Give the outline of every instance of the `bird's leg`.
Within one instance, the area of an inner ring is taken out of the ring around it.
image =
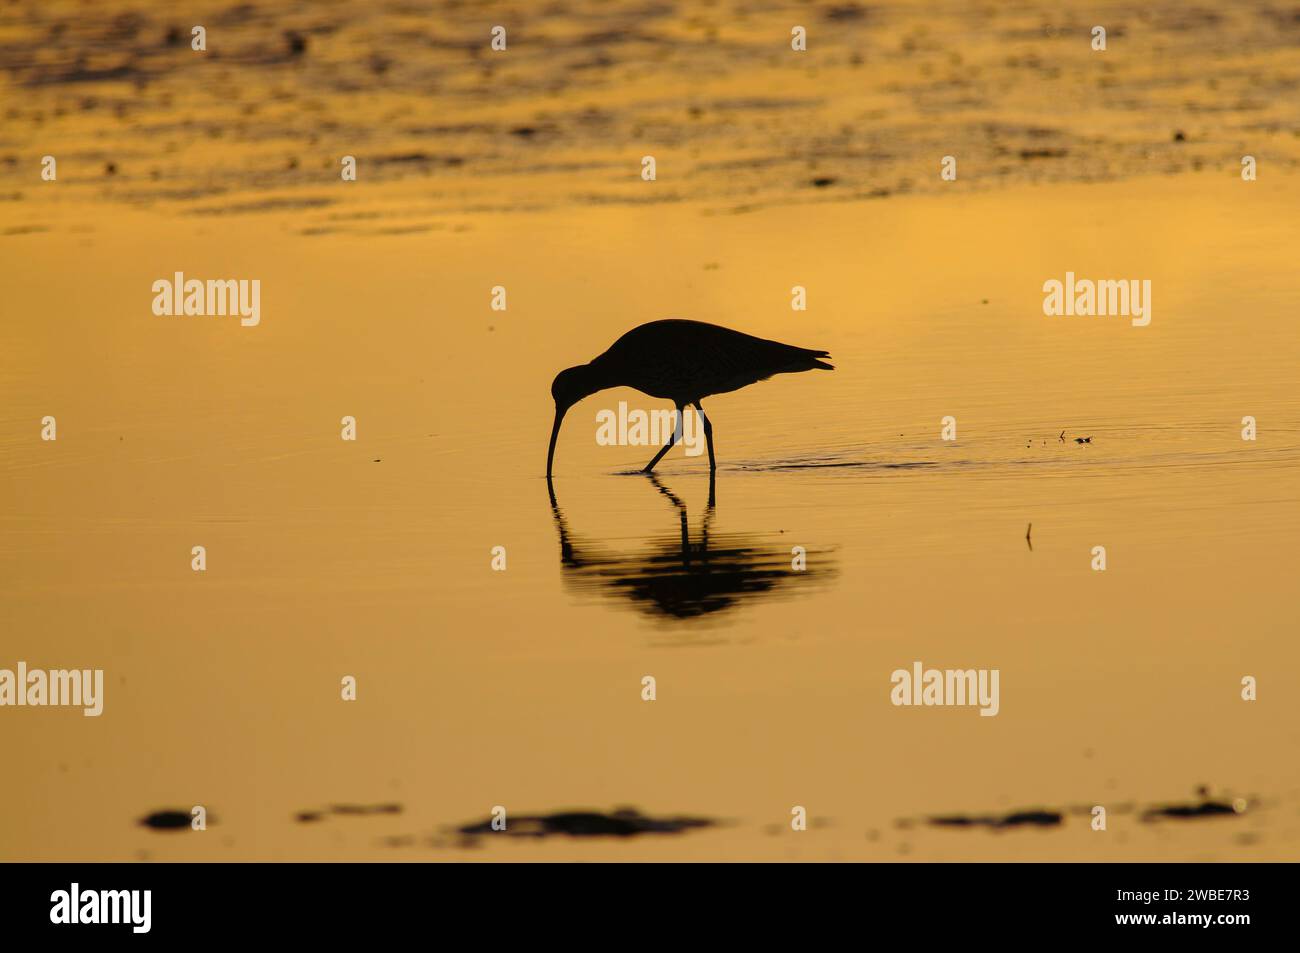
[[[659,461],[681,437],[683,432],[683,418],[684,404],[678,404],[676,408],[676,422],[674,431],[667,442],[644,468],[643,473],[650,473]]]
[[[666,487],[662,483],[657,475],[652,472],[648,474],[649,482],[663,495],[668,498],[677,510],[682,511],[685,509],[685,504],[674,494]]]
[[[713,440],[713,433],[711,423],[705,414],[699,401],[694,401],[693,405],[702,420],[708,448],[710,468],[711,473],[716,470],[716,465]]]

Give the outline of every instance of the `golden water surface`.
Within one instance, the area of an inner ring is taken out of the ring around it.
[[[1294,860],[1300,846],[1300,661],[1294,592],[1300,520],[1300,284],[1297,280],[1300,24],[1261,4],[1190,13],[1179,3],[1073,12],[1056,4],[702,5],[260,4],[204,7],[209,51],[189,50],[189,17],[145,4],[7,4],[0,31],[0,667],[104,669],[105,711],[0,707],[0,859],[495,859]],[[784,376],[706,401],[720,457],[712,507],[706,458],[673,450],[650,479],[636,474],[655,447],[597,445],[598,410],[663,405],[632,390],[603,391],[571,410],[559,441],[552,507],[543,473],[552,377],[642,322],[689,316],[832,354],[835,371]],[[500,804],[511,817],[578,809],[708,819],[712,825],[625,837],[461,837]],[[925,666],[1000,670],[1000,712],[890,704],[891,672]],[[153,314],[153,281],[185,276],[261,280],[261,322]],[[1045,316],[1042,284],[1070,271],[1082,278],[1150,279],[1152,318]],[[1048,825],[934,825],[933,817],[997,818],[1023,810],[1060,815]],[[208,830],[150,830],[142,817],[205,806]],[[1093,20],[1114,24],[1106,53],[1088,47]],[[1230,813],[1168,817],[1159,809],[1223,804]],[[808,53],[788,49],[793,24],[808,26]],[[494,23],[508,25],[508,51],[487,48]],[[339,180],[340,156],[358,157],[357,182]],[[958,181],[939,179],[943,155],[957,155]],[[40,180],[45,154],[58,158],[58,180]],[[1258,158],[1258,181],[1239,175],[1245,154]],[[657,157],[657,181],[640,179],[645,154]]]

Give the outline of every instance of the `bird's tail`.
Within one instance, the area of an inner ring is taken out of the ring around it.
[[[786,345],[774,345],[779,349],[768,358],[777,369],[771,373],[786,373],[801,372],[816,369],[834,370],[833,366],[820,359],[830,359],[829,351],[801,348]]]

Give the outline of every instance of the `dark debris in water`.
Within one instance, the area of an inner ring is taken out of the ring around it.
[[[471,839],[486,835],[495,835],[522,838],[544,838],[554,836],[583,837],[629,837],[644,834],[677,834],[690,830],[714,826],[718,823],[713,819],[684,816],[657,818],[642,814],[637,809],[623,808],[607,813],[596,811],[565,811],[542,815],[507,816],[505,830],[493,830],[491,818],[457,828],[460,834]]]
[[[304,35],[294,30],[285,30],[283,34],[287,50],[291,56],[299,56],[305,53],[308,47],[308,38]]]

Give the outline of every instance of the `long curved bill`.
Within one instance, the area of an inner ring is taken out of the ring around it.
[[[546,474],[549,479],[551,477],[554,454],[561,425],[566,409],[562,409],[557,406],[549,444]]]

